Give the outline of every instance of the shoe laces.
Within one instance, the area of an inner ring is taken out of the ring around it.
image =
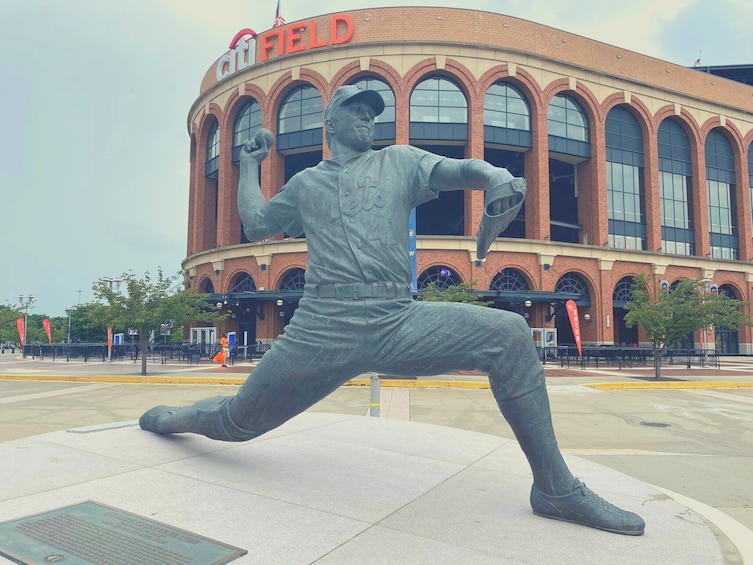
[[[575,480],[574,489],[579,491],[583,497],[590,497],[595,504],[603,508],[608,509],[613,509],[615,506],[603,499],[603,498],[587,487],[585,483],[577,479]]]

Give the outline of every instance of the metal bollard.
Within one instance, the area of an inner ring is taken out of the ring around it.
[[[369,415],[372,417],[380,417],[380,383],[378,373],[373,373],[370,378],[370,405]]]

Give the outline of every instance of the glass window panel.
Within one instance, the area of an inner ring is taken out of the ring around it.
[[[565,138],[567,137],[567,129],[565,124],[560,122],[555,122],[549,121],[549,135]]]

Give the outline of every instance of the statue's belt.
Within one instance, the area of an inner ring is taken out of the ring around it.
[[[306,285],[304,291],[305,296],[320,298],[331,298],[339,300],[380,299],[406,298],[412,296],[412,292],[409,286],[404,283],[379,282],[374,283],[332,284],[326,284]]]

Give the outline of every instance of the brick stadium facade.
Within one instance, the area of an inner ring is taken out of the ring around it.
[[[276,133],[276,145],[261,169],[263,193],[269,199],[290,176],[329,155],[321,130],[321,110],[338,86],[359,82],[381,91],[389,107],[378,123],[375,145],[412,144],[449,156],[485,159],[527,179],[529,189],[524,211],[494,244],[485,263],[474,262],[475,234],[481,217],[483,194],[475,191],[449,193],[417,209],[416,265],[418,290],[433,280],[442,285],[469,281],[497,307],[517,310],[536,328],[557,328],[560,344],[573,341],[563,303],[571,297],[579,306],[584,344],[640,343],[640,333],[622,323],[632,275],[643,273],[668,286],[682,278],[707,278],[707,290],[725,292],[742,301],[751,302],[753,245],[751,194],[753,187],[753,87],[505,15],[459,9],[414,7],[369,9],[324,15],[256,34],[244,29],[233,41],[233,47],[208,69],[188,117],[191,169],[187,256],[183,263],[186,285],[225,305],[232,315],[218,330],[238,332],[238,342],[274,339],[282,331],[301,295],[306,259],[306,239],[278,238],[259,243],[245,242],[236,205],[239,144],[261,126]],[[716,330],[716,348],[725,353],[753,353],[753,330],[742,327]]]

